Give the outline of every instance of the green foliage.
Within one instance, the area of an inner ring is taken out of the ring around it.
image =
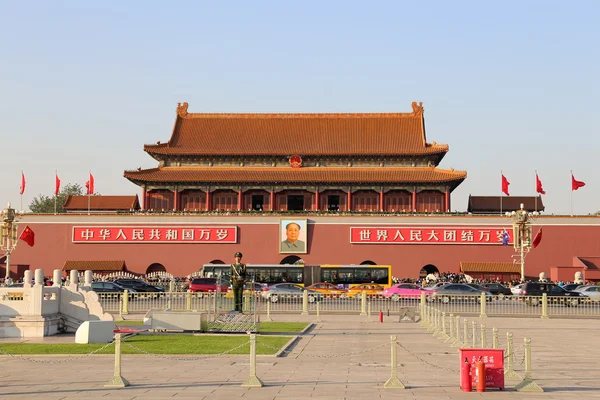
[[[259,326],[259,333],[298,333],[305,329],[309,324],[304,322],[261,322]]]
[[[48,196],[41,194],[39,196],[34,198],[30,204],[29,207],[32,213],[44,214],[45,213],[54,213],[55,201],[55,196]],[[85,192],[81,185],[76,183],[74,184],[68,184],[63,187],[56,198],[56,209],[57,213],[65,213],[62,206],[65,202],[68,195],[83,195]]]
[[[172,335],[138,335],[124,340],[139,348],[155,354],[219,354],[243,344],[249,340],[249,336],[228,336],[206,335],[196,336],[177,334]],[[68,343],[56,344],[34,343],[1,343],[0,350],[10,354],[86,354],[100,348],[104,344],[80,344]],[[290,341],[290,337],[270,336],[258,336],[256,342],[261,342],[273,347],[280,348]],[[264,346],[256,345],[257,354],[275,354],[276,350]],[[249,344],[245,345],[229,354],[249,354]],[[121,346],[122,354],[140,354],[137,351],[127,346]],[[114,354],[114,346],[109,346],[97,354]]]

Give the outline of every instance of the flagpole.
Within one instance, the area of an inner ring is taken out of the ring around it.
[[[90,188],[92,184],[91,181],[91,170],[89,170],[88,179],[88,187],[87,191],[88,197],[88,215],[90,215]]]
[[[23,187],[20,192],[21,192],[20,195],[20,210],[23,210],[22,201],[23,199],[24,187]],[[21,170],[22,176],[22,181],[23,179],[23,170]]]
[[[535,210],[537,213],[537,202],[538,198],[537,187],[537,181],[538,179],[537,174],[537,170],[535,170],[536,180],[536,187],[535,204]]]
[[[570,210],[571,218],[573,215],[573,185],[572,188],[570,198]],[[573,181],[573,178],[572,169],[571,171],[572,179]]]
[[[500,215],[502,215],[502,205],[503,195],[502,188],[501,188],[500,205]],[[503,176],[503,171],[501,169],[501,181]]]
[[[57,170],[55,170],[55,192],[54,213],[56,216],[57,212],[57,199],[56,184]]]

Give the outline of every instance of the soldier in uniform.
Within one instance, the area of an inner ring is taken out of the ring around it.
[[[246,279],[246,265],[241,262],[242,257],[242,253],[236,252],[234,256],[235,261],[231,265],[231,270],[230,275],[231,277],[234,295],[234,299],[235,311],[242,312],[243,300],[243,294],[244,286]]]

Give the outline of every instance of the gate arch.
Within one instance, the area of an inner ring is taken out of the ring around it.
[[[420,277],[424,278],[425,277],[430,274],[434,274],[438,273],[439,275],[439,270],[436,266],[431,264],[426,264],[428,265],[423,266],[421,270],[420,271]]]
[[[304,264],[303,260],[298,256],[294,255],[291,255],[284,258],[280,261],[280,264]]]
[[[146,270],[146,275],[151,273],[160,272],[166,272],[166,269],[162,264],[158,263],[152,263]]]

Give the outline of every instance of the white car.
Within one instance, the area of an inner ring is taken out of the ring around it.
[[[510,289],[513,295],[520,295],[521,293],[523,284],[519,284],[517,285],[510,288]]]
[[[600,286],[596,285],[591,285],[587,286],[581,286],[574,290],[580,292],[581,292],[594,301],[600,301]]]

